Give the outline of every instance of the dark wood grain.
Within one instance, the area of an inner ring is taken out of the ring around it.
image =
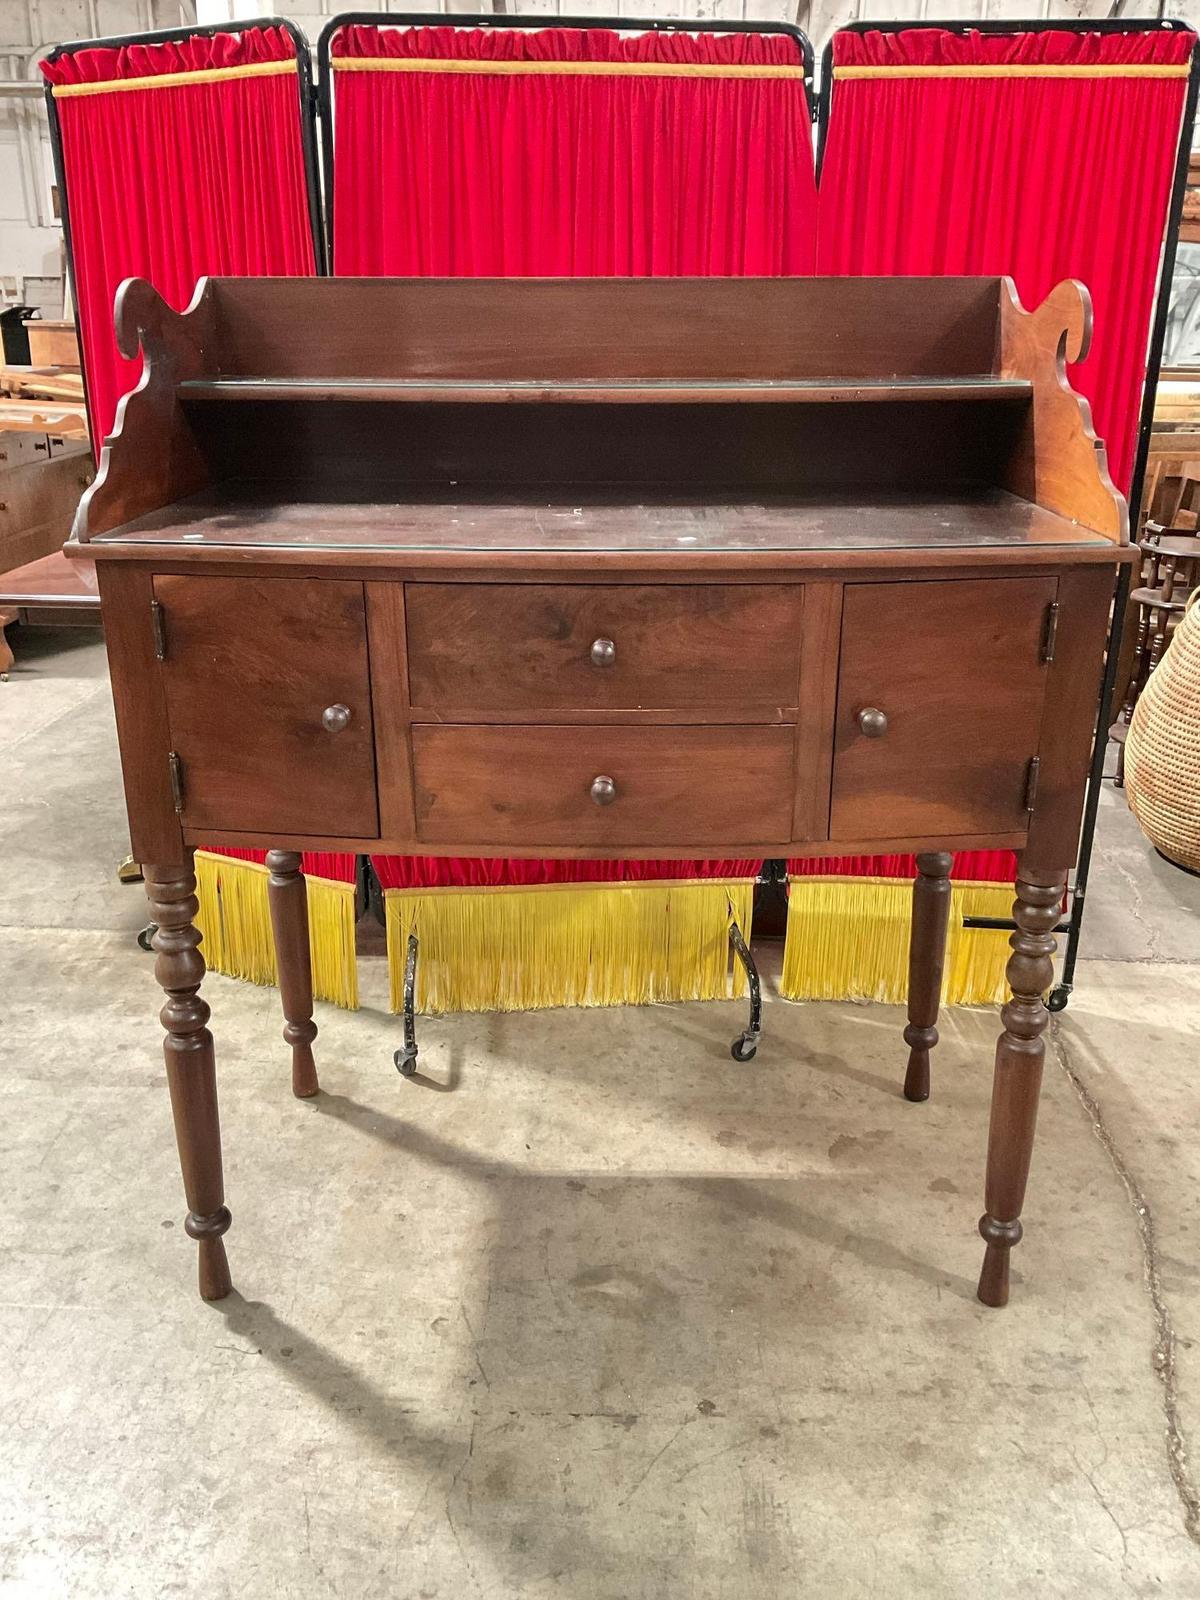
[[[986,1244],[977,1297],[986,1305],[1000,1307],[1009,1301],[1009,1253],[1022,1236],[1020,1217],[1031,1160],[1045,1050],[1043,1034],[1049,1020],[1043,997],[1053,982],[1054,927],[1060,913],[1066,871],[1042,872],[1026,877],[1024,861],[1020,864],[1012,916],[1018,925],[1010,940],[1012,952],[1006,971],[1011,997],[1000,1013],[1005,1028],[997,1044],[988,1146],[985,1209],[978,1228]]]
[[[404,585],[379,582],[365,585],[370,656],[380,823],[382,832],[394,837],[415,838],[408,677],[408,656]]]
[[[481,713],[705,709],[712,720],[791,721],[797,699],[802,597],[799,587],[690,585],[621,586],[412,584],[406,590],[410,688],[415,720],[473,721]]]
[[[1053,661],[1048,668],[1046,705],[1039,742],[1040,764],[1036,805],[1032,814],[1025,860],[1029,869],[1051,867],[1075,861],[1099,701],[1099,688],[1107,626],[1114,585],[1112,571],[1101,568],[1078,568],[1065,571],[1058,580],[1058,619]]]
[[[1092,305],[1087,287],[1071,279],[1059,284],[1036,309],[1029,313],[1021,306],[1012,280],[1006,280],[1001,309],[1001,370],[1008,376],[1038,375],[1033,400],[1002,483],[1024,497],[1077,520],[1080,524],[1101,531],[1118,544],[1128,541],[1128,507],[1109,479],[1105,446],[1094,433],[1089,403],[1070,388],[1066,374],[1066,363],[1083,361],[1089,350],[1092,332]]]
[[[298,1098],[310,1098],[320,1091],[312,1047],[318,1031],[312,1019],[313,998],[306,887],[300,852],[276,849],[267,853],[269,911],[272,923],[278,980],[285,1021],[283,1036],[292,1049],[292,1088]]]
[[[140,861],[173,861],[183,858],[181,820],[175,811],[168,764],[171,740],[163,682],[156,657],[152,613],[154,582],[150,568],[108,567],[98,573],[103,619],[133,856]]]
[[[23,607],[38,608],[47,607],[76,609],[100,617],[100,598],[95,563],[89,560],[71,560],[60,550],[0,576],[0,604],[9,603]]]
[[[799,705],[796,723],[795,787],[793,835],[796,840],[822,840],[828,837],[843,591],[841,583],[814,581],[805,583]]]
[[[886,832],[939,833],[943,836],[1016,829],[1027,816],[1025,797],[1028,763],[1038,752],[1047,669],[1041,658],[1046,609],[1058,587],[1050,577],[971,581],[952,580],[875,586],[848,585],[845,591],[831,818],[832,838],[863,837]],[[857,719],[867,707],[884,711],[888,726],[883,737],[866,738]]]
[[[199,1245],[199,1292],[204,1299],[217,1300],[230,1293],[231,1284],[223,1237],[232,1220],[224,1202],[223,1171],[212,1036],[207,1027],[210,1009],[198,994],[206,970],[195,920],[198,909],[193,861],[188,851],[177,864],[143,865],[149,909],[154,920],[155,977],[167,996],[160,1016],[165,1031],[164,1054],[179,1156],[188,1208],[184,1229]]]
[[[650,847],[690,838],[697,848],[784,837],[789,833],[792,810],[793,730],[786,724],[768,727],[434,727],[416,724],[412,728],[418,837],[425,842],[476,840],[522,848],[569,844],[581,854],[598,845]],[[601,775],[615,781],[617,796],[611,804],[598,805],[590,798],[589,787]]]
[[[317,561],[329,551],[335,564],[374,561],[391,569],[414,557],[435,571],[485,551],[494,567],[524,568],[535,555],[553,563],[579,557],[584,567],[609,554],[625,560],[644,552],[657,556],[660,570],[690,582],[703,577],[703,563],[748,553],[784,565],[808,556],[809,567],[862,558],[873,564],[925,564],[940,557],[958,563],[974,552],[991,560],[1005,552],[1026,561],[1045,551],[1051,561],[1090,550],[1108,566],[1115,560],[1110,540],[1002,492],[982,489],[935,493],[873,493],[869,498],[845,489],[819,496],[671,493],[650,494],[576,489],[570,496],[525,487],[518,493],[460,491],[418,494],[410,488],[388,501],[293,499],[281,493],[250,494],[239,490],[198,496],[128,525],[117,539],[97,538],[86,551],[96,561],[131,556],[170,561],[183,545],[189,562],[215,552],[225,559],[243,548],[246,560],[270,561],[273,547],[282,547],[286,562]]]
[[[179,385],[179,398],[186,403],[214,402],[242,405],[291,400],[363,402],[543,405],[606,402],[655,404],[892,404],[936,400],[1026,403],[1033,395],[1029,379],[918,378],[907,381],[883,378],[861,379],[853,383],[744,378],[739,381],[642,378],[619,383],[594,379],[571,382],[555,379],[477,381],[470,379],[383,379],[249,378],[188,380]]]
[[[913,1103],[928,1100],[930,1091],[930,1054],[939,1037],[936,1025],[939,1013],[950,908],[952,853],[930,852],[917,855],[917,874],[914,882],[910,946],[907,1021],[903,1036],[910,1049],[904,1085],[904,1096]]]
[[[211,829],[241,826],[269,831],[300,827],[320,832],[342,829],[369,837],[378,829],[363,586],[350,582],[284,579],[242,581],[204,577],[158,577],[154,591],[163,608],[167,654],[162,666],[171,743],[183,766],[183,817],[189,825]],[[343,732],[328,732],[321,721],[326,707],[347,706],[352,719]]]
[[[1000,281],[994,278],[871,279],[859,278],[459,279],[210,279],[221,332],[219,371],[207,376],[495,378],[500,379],[761,378],[990,375],[995,371]]]
[[[1079,820],[1108,596],[1119,563],[1136,559],[1085,410],[1064,379],[1087,340],[1086,297],[1068,284],[1026,314],[999,280],[345,281],[212,281],[178,317],[144,283],[123,289],[117,313],[121,348],[146,353],[146,378],[126,404],[69,553],[99,561],[134,842],[152,867],[173,1101],[204,1293],[228,1289],[215,1093],[188,848],[199,841],[269,849],[270,896],[297,1093],[316,1090],[301,850],[575,858],[916,854],[906,1093],[925,1096],[944,958],[952,849],[1024,849],[989,1149],[981,1298],[1004,1300],[1032,1145],[1054,919]],[[181,816],[174,811],[167,761],[182,758]],[[1047,605],[1059,603],[1057,649],[1045,650]],[[157,596],[165,623],[159,661],[149,603]]]

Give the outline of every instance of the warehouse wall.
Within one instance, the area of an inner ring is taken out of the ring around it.
[[[0,301],[41,305],[48,315],[61,316],[63,299],[62,231],[57,216],[46,119],[39,92],[16,95],[10,90],[0,95]],[[6,82],[21,86],[41,81],[36,62],[52,45],[65,40],[175,26],[196,21],[194,0],[87,0],[0,0],[0,91]]]

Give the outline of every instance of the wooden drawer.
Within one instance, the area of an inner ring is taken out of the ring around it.
[[[162,666],[170,738],[180,764],[182,816],[188,826],[214,830],[213,842],[220,843],[220,829],[377,837],[378,821],[363,586],[353,581],[158,576],[153,591],[161,608]],[[344,726],[325,726],[322,713],[337,706],[350,712]]]
[[[847,841],[1019,832],[1029,824],[1026,802],[1030,762],[1038,753],[1048,663],[1044,660],[1048,610],[1058,591],[1055,577],[847,585],[844,598],[830,838]],[[882,713],[887,725],[870,736],[859,720],[868,711]]]
[[[681,850],[773,843],[789,839],[793,785],[793,728],[789,726],[439,726],[415,725],[412,730],[417,836],[436,844],[614,848],[667,846]],[[615,797],[603,804],[593,798],[593,784],[602,777],[615,784]]]
[[[744,721],[786,721],[797,704],[802,594],[800,586],[718,585],[409,584],[406,593],[410,694],[416,720],[424,713],[462,721],[563,712],[703,711]]]

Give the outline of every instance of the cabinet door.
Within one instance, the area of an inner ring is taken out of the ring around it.
[[[1047,666],[1044,660],[1048,610],[1058,590],[1056,577],[847,585],[845,591],[834,761],[831,840],[859,841],[1019,832],[1026,828],[1029,763],[1038,751]]]
[[[364,600],[361,583],[345,581],[158,576],[154,586],[161,611],[164,680],[171,741],[179,760],[184,825],[214,830],[213,842],[220,844],[220,829],[271,833],[376,837],[378,829]],[[349,720],[339,711],[322,720],[327,708],[345,707]]]

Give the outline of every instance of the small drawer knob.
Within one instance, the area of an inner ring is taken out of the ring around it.
[[[590,788],[590,795],[593,802],[603,807],[613,802],[617,795],[617,787],[614,780],[610,776],[600,775],[593,779]]]
[[[340,733],[348,727],[352,718],[351,710],[343,704],[338,703],[329,706],[323,711],[321,719],[323,727],[330,733]]]
[[[868,707],[859,711],[857,715],[858,725],[863,735],[868,738],[881,738],[888,730],[888,717],[880,708]]]
[[[616,647],[613,640],[601,637],[593,641],[590,652],[591,662],[598,667],[606,667],[611,666],[615,663],[616,655]]]

